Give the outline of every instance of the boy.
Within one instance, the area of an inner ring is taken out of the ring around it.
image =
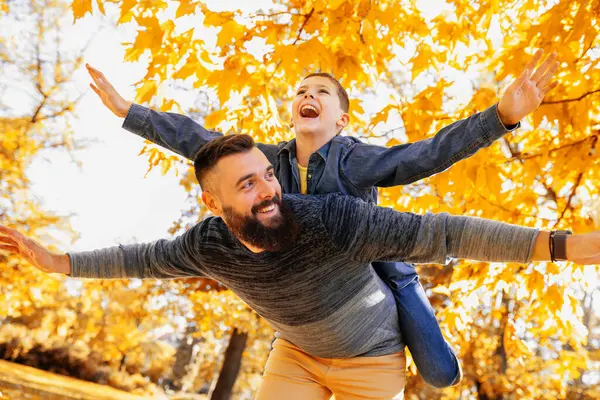
[[[347,93],[338,81],[329,74],[319,73],[308,75],[302,82],[292,104],[292,125],[297,136],[294,140],[273,145],[257,144],[273,165],[285,193],[321,194],[339,192],[373,202],[377,201],[377,188],[408,184],[442,171],[461,159],[467,158],[503,135],[519,127],[519,121],[539,106],[545,94],[556,85],[549,83],[558,66],[555,54],[550,55],[532,75],[531,72],[542,56],[542,51],[538,51],[519,78],[510,86],[498,104],[444,128],[432,138],[418,142],[389,148],[361,143],[357,138],[338,135],[349,122],[349,101]],[[443,337],[432,308],[426,296],[413,266],[405,263],[379,263],[373,263],[374,270],[390,287],[396,299],[402,335],[424,380],[430,385],[441,388],[456,384],[462,379],[459,363],[453,350]],[[177,114],[157,112],[124,100],[100,72],[86,65],[95,85],[90,85],[110,110],[119,117],[125,117],[124,128],[193,161],[197,153],[204,145],[223,134],[207,130],[187,117]]]

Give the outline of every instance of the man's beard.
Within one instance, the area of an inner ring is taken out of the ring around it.
[[[230,231],[241,240],[251,245],[265,250],[271,252],[278,252],[290,249],[294,245],[298,231],[298,225],[294,215],[288,205],[277,196],[269,200],[266,200],[251,208],[252,216],[238,214],[230,207],[223,207],[224,219]],[[274,204],[279,206],[280,214],[271,219],[271,226],[266,226],[257,218],[258,210]]]

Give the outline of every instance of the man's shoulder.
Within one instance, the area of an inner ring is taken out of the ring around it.
[[[212,216],[208,216],[189,229],[188,232],[196,238],[196,240],[206,241],[210,241],[212,239],[221,240],[227,237],[230,237],[231,235],[227,226],[221,217]]]
[[[291,194],[284,194],[283,197],[286,202],[290,207],[294,214],[299,215],[312,214],[316,216],[316,212],[325,211],[328,213],[342,211],[342,209],[353,208],[363,205],[368,206],[368,204],[359,198],[352,196],[345,195],[341,193],[332,193],[328,194],[311,195]],[[321,212],[318,216],[322,216]]]
[[[285,193],[287,194],[283,194],[283,199],[291,205],[301,205],[322,204],[334,199],[341,197],[350,197],[352,196],[347,196],[341,193],[315,194],[303,195],[305,194],[289,194]]]

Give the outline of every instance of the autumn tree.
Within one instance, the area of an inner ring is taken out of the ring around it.
[[[150,333],[158,326],[163,326],[169,307],[158,308],[156,313],[149,303],[154,296],[163,294],[164,286],[158,295],[152,282],[143,282],[137,289],[131,281],[78,283],[60,276],[44,274],[13,257],[0,253],[0,342],[0,358],[84,379],[105,383],[128,390],[146,392],[150,386],[140,373],[153,377],[156,383],[170,366],[172,348],[156,341]],[[77,90],[73,77],[74,73],[83,66],[84,47],[74,48],[73,42],[68,40],[64,28],[72,22],[67,2],[57,0],[21,0],[2,4],[0,16],[0,61],[3,73],[0,79],[0,223],[13,227],[51,246],[63,248],[76,237],[69,224],[69,216],[53,213],[33,194],[27,170],[34,159],[58,151],[69,152],[76,162],[76,152],[84,144],[75,140],[70,127],[78,101],[83,93]],[[125,307],[123,301],[134,307],[133,311]]]
[[[190,107],[161,89],[172,83],[211,94],[201,123],[224,132],[250,132],[258,141],[275,142],[293,137],[288,127],[290,98],[303,76],[317,70],[332,72],[351,92],[352,125],[343,133],[376,143],[391,145],[425,139],[449,123],[484,109],[496,102],[505,86],[522,69],[536,48],[558,52],[561,63],[557,78],[560,84],[520,129],[505,136],[493,146],[431,178],[408,186],[381,190],[381,204],[419,213],[430,211],[477,216],[540,228],[570,228],[580,233],[599,228],[597,146],[600,122],[600,49],[598,40],[600,7],[598,1],[521,1],[441,0],[432,12],[425,2],[385,0],[276,0],[269,9],[216,11],[215,6],[199,1],[73,1],[73,13],[76,20],[89,12],[117,11],[117,23],[137,26],[137,33],[126,45],[125,61],[145,63],[146,74],[137,84],[137,101],[164,110],[186,111]],[[593,267],[540,263],[527,265],[454,262],[444,267],[428,266],[420,269],[447,336],[458,349],[466,373],[462,385],[442,392],[424,388],[417,378],[411,380],[407,398],[456,398],[459,392],[481,398],[566,398],[570,386],[575,383],[582,396],[592,396],[599,378],[596,351],[588,346],[589,324],[584,323],[585,313],[598,313],[586,304],[597,289],[598,270]],[[205,309],[204,304],[216,305],[205,296],[223,296],[196,290],[190,297],[197,310],[195,317],[201,335],[221,334],[212,324],[223,319]],[[152,165],[168,169],[178,162],[176,157],[150,146],[145,148]],[[203,216],[203,208],[191,204],[189,213],[175,225],[173,233]],[[192,203],[198,200],[192,172],[183,172],[182,185],[191,192]],[[227,320],[231,329],[239,328],[239,321]]]

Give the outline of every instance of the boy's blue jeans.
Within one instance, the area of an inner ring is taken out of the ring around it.
[[[371,264],[379,276],[391,289],[396,301],[399,317],[400,328],[404,341],[409,349],[420,374],[426,383],[437,388],[444,388],[459,382],[461,378],[461,372],[458,359],[454,351],[444,338],[432,307],[420,282],[414,266],[406,263],[386,262],[375,262]]]

